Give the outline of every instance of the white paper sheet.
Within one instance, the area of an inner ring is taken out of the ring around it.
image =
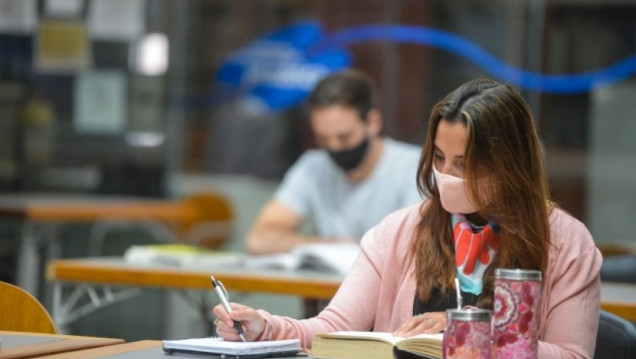
[[[81,16],[84,4],[84,0],[46,0],[44,3],[44,13],[49,16],[60,17],[76,18]]]
[[[74,89],[74,129],[81,133],[106,134],[121,134],[126,129],[126,77],[122,72],[114,71],[94,71],[79,75],[76,79]]]
[[[36,24],[36,4],[35,0],[0,0],[0,33],[32,33]]]
[[[88,20],[89,18],[89,31],[90,37],[94,39],[109,40],[130,41],[138,39],[144,30],[145,26],[145,0],[93,0],[89,9]]]

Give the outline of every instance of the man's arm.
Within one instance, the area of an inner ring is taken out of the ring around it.
[[[273,199],[268,202],[261,211],[248,234],[246,244],[246,251],[250,254],[266,254],[288,252],[296,246],[300,244],[304,244],[315,242],[324,241],[322,237],[303,235],[298,233],[298,229],[303,219],[296,212],[277,200]]]

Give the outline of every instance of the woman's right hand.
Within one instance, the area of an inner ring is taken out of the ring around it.
[[[247,306],[235,303],[229,303],[233,310],[229,315],[221,303],[213,307],[213,312],[217,319],[214,320],[217,334],[225,340],[232,341],[242,341],[234,327],[234,321],[238,321],[243,329],[245,337],[247,341],[253,341],[257,339],[266,328],[265,319],[255,310]]]

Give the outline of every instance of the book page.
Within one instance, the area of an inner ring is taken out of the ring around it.
[[[412,337],[407,338],[403,338],[403,341],[420,341],[435,342],[439,342],[441,343],[443,339],[443,333],[435,333],[431,334],[419,334]]]
[[[437,333],[433,334],[419,334],[419,335],[404,339],[396,344],[397,348],[405,351],[435,358],[442,358],[443,355],[442,350],[443,333]]]
[[[393,333],[383,332],[377,332],[355,331],[337,331],[339,332],[323,333],[317,335],[324,338],[347,339],[373,340],[385,342],[394,345],[401,341],[405,339],[405,338],[393,336]]]
[[[360,251],[359,245],[355,243],[313,243],[299,246],[294,249],[293,253],[300,258],[300,265],[313,269],[336,273],[343,276],[347,274],[352,266]]]
[[[299,257],[291,253],[281,253],[283,254],[261,255],[246,256],[243,261],[244,266],[249,269],[280,269],[289,271],[296,270],[299,265]]]
[[[425,334],[421,334],[407,338],[394,336],[392,333],[384,332],[347,331],[318,334],[318,336],[323,338],[350,339],[373,340],[389,343],[400,348],[419,348],[424,347],[441,348],[443,337],[443,333]]]
[[[359,245],[354,243],[312,243],[298,246],[290,252],[277,254],[246,256],[244,260],[245,267],[251,269],[281,269],[290,271],[305,268],[331,273],[335,273],[343,276],[347,274],[354,262],[360,250]]]

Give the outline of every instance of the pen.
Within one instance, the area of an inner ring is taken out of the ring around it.
[[[221,282],[217,280],[212,276],[210,276],[213,287],[227,313],[230,314],[232,311],[230,304],[229,304],[227,292]],[[238,321],[234,321],[234,327],[238,333],[242,341],[246,341],[241,325]]]

